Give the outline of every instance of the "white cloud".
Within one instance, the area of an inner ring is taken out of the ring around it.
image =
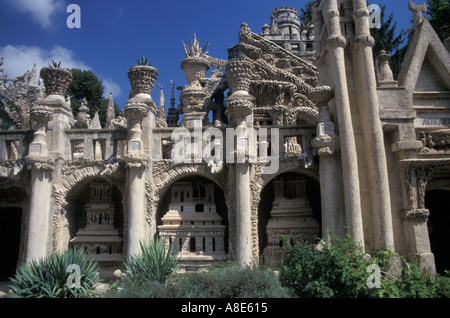
[[[105,89],[104,88],[104,92],[103,96],[106,98],[109,98],[110,93],[111,89],[113,93],[113,98],[121,95],[121,89],[119,85],[111,79],[109,78],[105,78],[101,79],[103,85]]]
[[[0,57],[4,57],[4,63],[2,67],[4,68],[3,77],[5,74],[9,77],[14,77],[23,75],[27,70],[31,70],[35,63],[38,71],[43,67],[48,65],[53,60],[57,62],[61,61],[61,67],[68,68],[91,69],[87,64],[82,61],[77,60],[74,56],[74,53],[69,49],[56,45],[52,49],[48,50],[34,46],[29,46],[21,45],[19,46],[7,45],[3,47],[0,45]]]
[[[33,20],[39,24],[44,28],[47,29],[51,27],[52,23],[51,19],[54,13],[63,8],[64,4],[62,0],[15,0],[12,2],[16,8],[20,10],[30,14]]]
[[[47,66],[53,60],[57,62],[61,61],[61,67],[68,68],[66,69],[76,68],[84,70],[90,70],[95,71],[84,62],[76,59],[73,52],[69,49],[57,45],[49,50],[34,46],[30,46],[22,45],[18,46],[10,45],[0,46],[0,57],[4,57],[3,72],[2,77],[6,75],[11,78],[23,75],[27,71],[32,69],[35,63],[38,74],[41,68]],[[97,75],[104,87],[104,97],[109,98],[110,89],[113,91],[113,97],[119,97],[122,92],[121,87],[115,81],[108,77],[103,78],[99,75]]]

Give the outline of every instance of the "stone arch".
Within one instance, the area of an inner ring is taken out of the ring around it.
[[[125,201],[125,179],[124,166],[118,162],[107,164],[99,162],[87,163],[82,166],[68,166],[64,167],[61,177],[53,182],[52,193],[52,206],[53,218],[52,222],[53,236],[52,248],[53,252],[66,250],[69,246],[68,242],[70,239],[70,231],[74,232],[69,221],[68,209],[70,209],[68,199],[72,193],[77,191],[87,185],[92,181],[98,178],[107,181],[115,186],[120,192],[122,196],[121,203]],[[122,204],[123,208],[124,232],[126,229],[126,205]]]
[[[305,184],[305,191],[306,197],[312,210],[313,216],[318,227],[317,239],[321,234],[321,208],[320,189],[319,178],[315,172],[301,167],[293,168],[280,169],[276,174],[268,176],[263,176],[262,179],[258,203],[256,209],[258,240],[256,243],[259,257],[263,254],[264,249],[268,246],[267,226],[270,218],[270,214],[275,200],[275,191],[274,182],[280,178],[287,178],[296,176],[300,179],[304,180]]]
[[[218,213],[222,218],[222,224],[226,226],[225,235],[225,252],[230,254],[230,221],[229,216],[230,210],[223,184],[220,178],[206,170],[196,169],[194,166],[181,171],[177,169],[173,170],[168,170],[167,173],[170,177],[166,178],[165,182],[159,183],[155,192],[158,197],[157,203],[155,209],[155,219],[156,227],[163,224],[162,223],[161,219],[168,209],[171,198],[171,190],[173,185],[177,182],[191,182],[200,181],[204,183],[210,183],[214,184],[215,200],[216,208]],[[201,243],[200,239],[197,243]],[[193,195],[191,192],[189,196]]]
[[[304,161],[298,160],[282,160],[281,158],[278,171],[274,174],[262,174],[262,164],[252,164],[252,177],[251,181],[252,203],[252,247],[253,245],[252,254],[252,260],[254,264],[258,264],[260,261],[260,224],[259,209],[262,190],[275,178],[280,175],[288,173],[297,173],[305,175],[319,183],[319,177],[317,172],[318,168],[313,162],[312,165],[306,165]]]

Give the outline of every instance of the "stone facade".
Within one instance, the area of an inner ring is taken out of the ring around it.
[[[449,264],[442,240],[446,235],[440,226],[449,220],[433,203],[447,203],[445,193],[450,190],[450,55],[418,7],[411,3],[415,29],[399,78],[394,81],[389,66],[389,57],[384,51],[379,54],[379,77],[375,76],[366,0],[323,0],[314,2],[313,27],[306,38],[294,16],[295,9],[287,7],[273,11],[271,26],[265,26],[262,34],[253,33],[245,22],[240,27],[238,44],[228,50],[228,61],[211,57],[196,39],[184,47],[186,56],[181,63],[188,84],[180,89],[180,105],[175,107],[174,86],[172,82],[170,105],[166,116],[163,97],[157,107],[151,96],[159,70],[150,66],[131,66],[128,72],[131,86],[130,96],[119,118],[108,112],[106,127],[101,127],[96,119],[88,120],[83,104],[77,118],[73,118],[65,91],[71,77],[64,69],[46,68],[40,74],[45,87],[34,85],[35,69],[15,81],[2,77],[0,95],[19,105],[19,112],[7,107],[2,115],[15,121],[13,129],[0,131],[0,197],[1,231],[17,228],[7,236],[17,247],[5,255],[13,266],[76,246],[85,247],[94,257],[112,259],[108,266],[124,257],[139,254],[141,242],[158,235],[180,248],[182,265],[197,266],[230,260],[246,265],[279,261],[280,236],[330,239],[330,230],[338,235],[349,233],[368,254],[385,247],[412,259],[419,252],[427,268],[438,271]],[[295,53],[292,45],[296,39],[307,42],[314,38],[313,57]],[[194,146],[212,132],[215,138],[209,140],[215,149],[205,157],[197,157],[203,150]],[[183,145],[195,145],[182,148],[183,161],[175,161],[180,141],[172,136],[183,131]],[[100,199],[95,194],[97,190],[109,193]],[[257,144],[248,134],[256,130]],[[267,173],[275,161],[277,168]]]

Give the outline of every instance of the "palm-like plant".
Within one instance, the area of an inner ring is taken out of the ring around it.
[[[14,277],[10,278],[11,283],[9,287],[11,290],[10,297],[31,298],[82,298],[95,297],[97,293],[94,286],[98,281],[98,264],[94,261],[82,250],[75,249],[59,253],[52,254],[38,261],[34,260],[19,267]],[[79,266],[79,277],[75,277],[77,282],[75,286],[69,280],[71,274],[70,265],[75,265]]]

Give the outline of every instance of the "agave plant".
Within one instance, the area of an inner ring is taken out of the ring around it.
[[[56,62],[52,59],[52,64],[50,64],[48,65],[52,68],[61,68],[61,61],[57,62]]]
[[[97,296],[95,285],[98,281],[98,264],[94,261],[82,250],[75,249],[66,251],[63,253],[55,253],[43,258],[38,261],[34,260],[19,267],[14,277],[10,278],[11,283],[8,287],[12,290],[8,297],[31,298],[87,298]],[[70,269],[70,265],[78,265],[80,270],[76,286],[70,282],[70,276],[73,272]]]
[[[124,261],[125,281],[134,282],[142,282],[155,281],[163,284],[171,274],[172,275],[178,268],[178,252],[174,249],[172,245],[165,247],[165,241],[157,238],[148,244],[142,243],[140,244],[141,252],[138,256],[132,256]]]
[[[188,46],[182,41],[183,46],[185,51],[186,57],[198,57],[206,55],[208,53],[206,49],[209,44],[209,42],[207,42],[205,46],[201,49],[195,33],[194,34],[194,41],[192,42],[191,38],[190,41],[190,45]]]
[[[147,66],[151,65],[151,63],[148,57],[146,57],[142,56],[140,60],[137,60],[138,65],[149,65]]]

